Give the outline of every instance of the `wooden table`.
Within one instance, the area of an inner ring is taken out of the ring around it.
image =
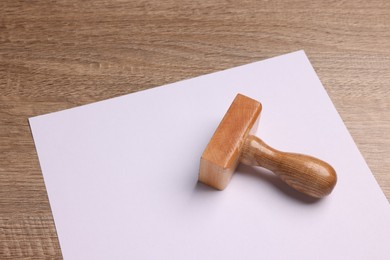
[[[386,0],[378,1],[226,1],[220,0],[198,1],[145,1],[141,0],[125,1],[106,0],[94,1],[29,1],[3,0],[0,4],[0,258],[62,258],[46,192],[27,118],[125,94],[271,57],[300,49],[305,50],[325,87],[385,194],[390,199],[390,2]]]

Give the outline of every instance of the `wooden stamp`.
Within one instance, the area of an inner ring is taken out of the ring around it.
[[[259,102],[238,93],[214,134],[202,155],[200,164],[199,181],[220,190],[222,190],[226,188],[238,164],[241,163],[248,165],[264,167],[272,171],[290,186],[299,191],[315,198],[321,198],[331,193],[337,181],[336,171],[327,163],[311,156],[301,154],[281,152],[267,145],[260,139],[252,134],[256,131],[262,106]]]

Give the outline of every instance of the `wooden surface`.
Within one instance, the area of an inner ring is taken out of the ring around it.
[[[301,49],[305,50],[335,105],[388,199],[390,195],[390,0],[376,1],[227,1],[220,0],[198,1],[144,1],[140,0],[126,1],[105,0],[93,1],[33,1],[1,0],[0,5],[0,259],[15,258],[62,258],[37,157],[27,120],[28,117],[72,107],[220,70]]]

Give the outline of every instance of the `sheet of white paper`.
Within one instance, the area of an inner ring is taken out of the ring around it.
[[[303,51],[299,51],[270,59],[136,93],[29,119],[51,205],[64,259],[312,259],[384,259],[390,256],[390,207]],[[219,192],[197,183],[200,156],[227,109],[238,92],[263,102],[263,109],[257,135],[273,147],[283,150],[311,154],[332,164],[338,173],[338,182],[333,193],[323,200],[313,201],[292,190],[266,170],[240,166],[226,190]]]

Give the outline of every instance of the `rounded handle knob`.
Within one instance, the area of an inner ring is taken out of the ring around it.
[[[272,171],[290,186],[299,191],[313,197],[321,198],[331,193],[337,181],[337,176],[335,170],[327,163],[321,160],[311,156],[301,154],[281,152],[269,146],[257,137],[251,135],[245,140],[240,158],[240,162],[247,165],[260,166]]]

